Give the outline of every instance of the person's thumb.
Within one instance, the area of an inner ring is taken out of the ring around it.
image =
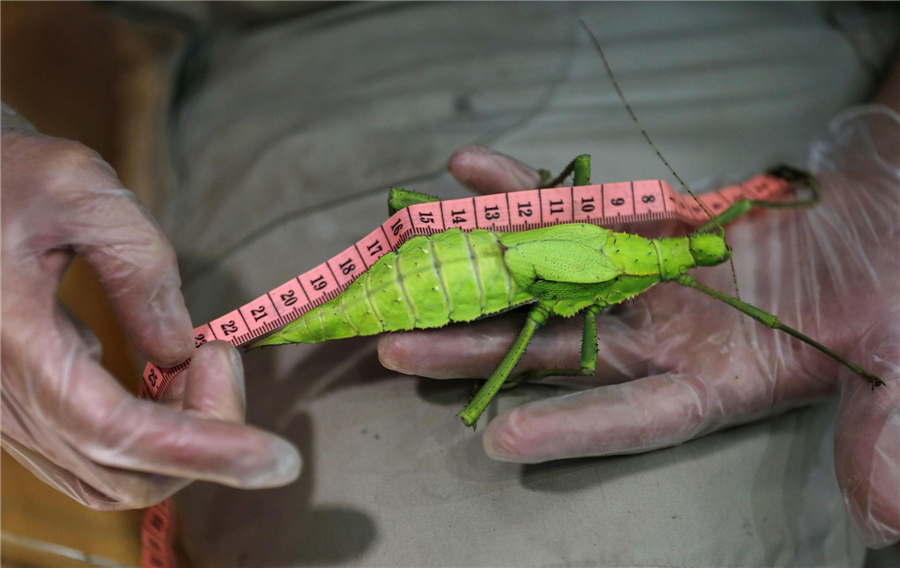
[[[448,171],[462,184],[478,193],[485,194],[511,192],[538,188],[540,181],[540,174],[530,167],[510,157],[481,145],[470,145],[458,149],[448,161]]]

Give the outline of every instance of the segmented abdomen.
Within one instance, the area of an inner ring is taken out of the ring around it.
[[[274,335],[266,344],[297,342],[312,343],[355,336],[373,335],[381,332],[441,327],[451,322],[465,322],[533,301],[533,297],[513,280],[503,260],[503,248],[494,232],[478,230],[466,233],[454,228],[435,235],[415,237],[403,244],[397,252],[387,253],[337,297],[305,314]]]

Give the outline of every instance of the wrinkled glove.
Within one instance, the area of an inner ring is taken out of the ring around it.
[[[190,369],[175,378],[162,405],[140,399],[125,391],[99,363],[100,345],[94,336],[67,313],[56,296],[61,277],[76,254],[84,257],[98,275],[124,329],[140,353],[159,366],[172,366],[185,360],[194,350],[192,326],[183,299],[174,251],[158,227],[129,191],[123,189],[114,172],[96,153],[79,144],[38,134],[24,127],[5,107],[2,137],[2,363],[2,447],[43,480],[95,510],[144,507],[160,501],[194,480],[201,479],[241,488],[271,487],[289,483],[299,475],[300,459],[296,449],[283,439],[244,424],[245,405],[242,363],[236,350],[225,342],[212,342],[198,349]]]
[[[848,509],[870,547],[883,547],[900,539],[900,257],[895,249],[900,239],[900,168],[894,149],[900,139],[900,116],[885,107],[874,107],[836,119],[830,141],[815,147],[810,167],[822,185],[822,200],[813,208],[759,211],[726,226],[743,298],[856,362],[888,384],[873,391],[867,382],[820,352],[783,333],[767,329],[727,305],[678,284],[662,284],[598,317],[599,362],[595,376],[573,380],[586,388],[569,395],[530,403],[498,415],[485,430],[482,443],[489,457],[505,461],[533,463],[566,458],[634,453],[675,445],[730,426],[770,417],[840,392],[841,402],[835,442],[836,472]],[[379,356],[385,366],[402,372],[436,378],[487,378],[512,344],[525,321],[521,313],[436,330],[387,335],[379,340]],[[467,147],[454,154],[448,168],[459,181],[481,193],[527,189],[538,186],[538,173],[520,163],[482,147]],[[554,320],[538,332],[515,371],[579,367],[582,319]],[[696,279],[725,293],[735,294],[729,265],[694,270]],[[677,222],[650,229],[681,237],[691,229]],[[632,232],[648,231],[647,225],[625,227]]]

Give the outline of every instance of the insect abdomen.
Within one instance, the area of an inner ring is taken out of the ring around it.
[[[530,300],[531,296],[520,287],[511,276],[503,258],[503,249],[496,234],[489,231],[480,230],[464,233],[456,228],[429,237],[443,288],[447,299],[448,316],[450,321],[459,322],[471,321],[484,315],[498,312]]]
[[[343,293],[322,305],[311,310],[281,330],[255,344],[259,346],[287,343],[316,343],[333,339],[370,335],[384,332],[441,327],[451,322],[465,322],[532,301],[533,297],[521,288],[510,275],[503,259],[503,249],[496,234],[481,229],[465,233],[456,228],[435,235],[415,237],[403,244],[397,252],[384,255]]]

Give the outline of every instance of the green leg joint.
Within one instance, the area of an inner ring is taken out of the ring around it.
[[[869,382],[873,387],[884,386],[884,382],[879,378],[866,372],[857,364],[847,359],[809,337],[792,328],[781,323],[776,316],[737,299],[701,284],[688,275],[684,275],[674,281],[684,286],[695,289],[702,292],[735,308],[771,329],[775,329],[786,333],[813,347],[842,364]]]
[[[410,206],[420,204],[441,201],[436,197],[414,191],[392,187],[389,193],[388,204],[389,214],[392,215],[398,211]]]
[[[561,173],[555,178],[548,180],[550,174],[544,170],[541,171],[541,177],[540,188],[549,188],[556,187],[563,183],[568,176],[573,175],[573,185],[590,185],[590,155],[584,154],[577,157],[565,167]]]
[[[722,226],[746,214],[757,207],[773,209],[782,209],[814,206],[820,198],[820,189],[815,179],[806,173],[783,168],[788,171],[793,171],[796,176],[797,180],[802,180],[812,195],[807,199],[784,202],[773,202],[745,199],[735,202],[724,211],[697,229],[696,233],[718,232]],[[785,177],[786,173],[781,173],[781,177]]]
[[[601,309],[598,305],[587,307],[584,313],[584,322],[581,352],[580,369],[551,369],[531,371],[526,372],[506,382],[503,386],[503,390],[514,388],[528,382],[552,376],[591,376],[595,373],[598,357],[596,318]]]
[[[490,402],[500,389],[522,356],[538,328],[542,326],[549,315],[549,311],[539,303],[530,310],[525,325],[513,345],[492,375],[459,415],[466,426],[475,429],[477,421]]]

